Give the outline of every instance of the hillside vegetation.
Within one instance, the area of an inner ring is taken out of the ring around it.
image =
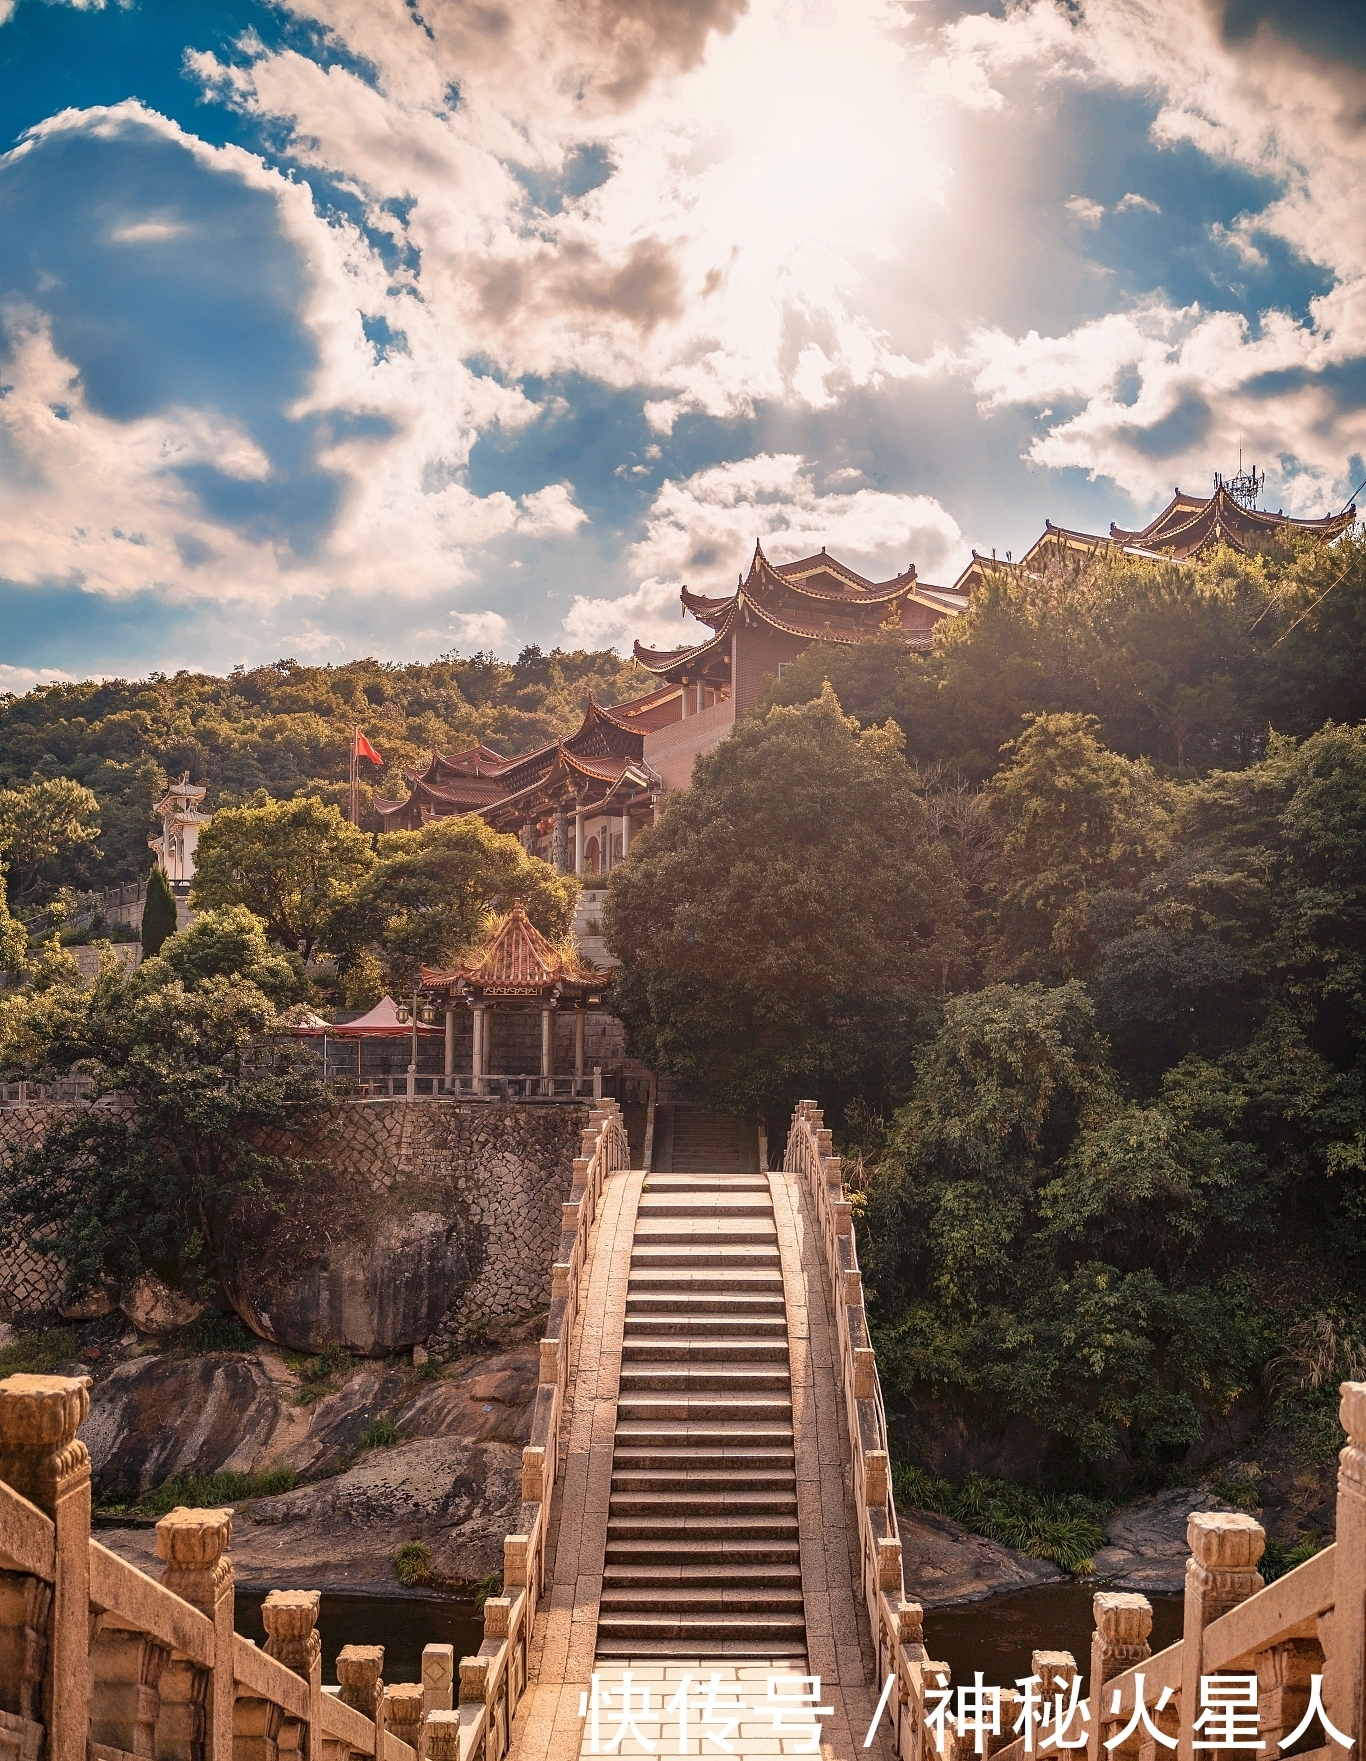
[[[608,886],[608,938],[626,962],[615,991],[634,1045],[662,1072],[711,1081],[731,1104],[761,1110],[776,1141],[799,1094],[821,1099],[855,1186],[883,1379],[917,1470],[1033,1473],[1057,1491],[1156,1484],[1244,1441],[1240,1485],[1282,1498],[1286,1541],[1313,1532],[1336,1445],[1336,1383],[1366,1359],[1366,544],[1355,540],[1253,560],[1223,553],[1201,567],[1104,560],[1030,580],[1001,576],[920,655],[893,643],[810,650],[664,810]]]
[[[0,789],[12,790],[38,779],[70,778],[94,793],[99,838],[65,846],[42,867],[45,888],[98,888],[146,877],[152,804],[168,778],[188,772],[194,781],[208,783],[208,809],[248,801],[262,791],[276,801],[312,794],[345,809],[350,742],[357,724],[385,758],[383,768],[361,765],[366,805],[372,792],[402,798],[404,767],[424,764],[432,752],[485,742],[512,756],[576,729],[590,690],[604,703],[619,702],[650,687],[650,677],[612,651],[543,652],[530,646],[511,664],[483,654],[402,665],[364,659],[333,667],[304,666],[290,659],[223,678],[188,672],[139,680],[49,684],[21,696],[0,696]]]

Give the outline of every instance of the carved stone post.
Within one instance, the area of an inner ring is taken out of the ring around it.
[[[561,804],[554,809],[552,836],[552,862],[557,871],[562,874],[569,871],[569,852],[567,818],[565,807]]]
[[[265,1653],[291,1669],[309,1684],[309,1733],[311,1744],[321,1745],[321,1638],[316,1630],[320,1601],[320,1591],[280,1591],[269,1592],[262,1604],[262,1618],[267,1634]]]
[[[427,1714],[424,1729],[426,1761],[459,1761],[460,1754],[459,1741],[460,1721],[458,1711],[437,1710]]]
[[[1193,1761],[1194,1721],[1198,1714],[1199,1681],[1203,1671],[1203,1632],[1209,1625],[1263,1587],[1263,1580],[1255,1568],[1265,1548],[1265,1530],[1251,1517],[1240,1512],[1197,1513],[1189,1515],[1187,1533],[1191,1554],[1186,1570],[1184,1619],[1181,1661],[1181,1705],[1177,1761]]]
[[[225,1550],[231,1538],[232,1510],[181,1508],[169,1512],[157,1523],[157,1553],[165,1563],[161,1581],[169,1589],[210,1618],[215,1628],[215,1666],[210,1675],[183,1658],[173,1659],[162,1674],[161,1713],[157,1726],[156,1761],[232,1761],[234,1610],[233,1568]]]
[[[1309,1703],[1311,1675],[1321,1669],[1319,1645],[1316,1640],[1300,1639],[1285,1642],[1259,1654],[1256,1659],[1261,1737],[1266,1746],[1264,1752],[1267,1761],[1274,1761],[1279,1754],[1282,1736],[1298,1725]]]
[[[90,1466],[87,1447],[75,1437],[89,1410],[88,1379],[15,1374],[0,1382],[0,1477],[53,1519],[56,1531],[56,1578],[44,1672],[42,1721],[47,1725],[46,1761],[86,1761],[89,1706],[89,1596]]]
[[[1366,1382],[1341,1383],[1340,1422],[1348,1437],[1339,1459],[1336,1528],[1335,1605],[1331,1635],[1331,1654],[1327,1669],[1327,1702],[1332,1723],[1355,1743],[1359,1753],[1366,1724],[1363,1718],[1363,1695],[1366,1690]]]
[[[386,1684],[383,1699],[383,1708],[387,1728],[394,1736],[418,1750],[422,1732],[423,1718],[423,1689],[420,1683]]]
[[[1091,1650],[1088,1692],[1091,1714],[1087,1745],[1088,1761],[1101,1761],[1102,1728],[1109,1719],[1109,1706],[1102,1691],[1106,1682],[1148,1658],[1151,1653],[1149,1641],[1153,1620],[1151,1604],[1141,1594],[1118,1592],[1099,1592],[1093,1598],[1094,1627]]]
[[[341,1701],[378,1724],[383,1693],[382,1671],[385,1651],[383,1646],[346,1645],[337,1653],[336,1666]]]
[[[448,1711],[453,1708],[455,1672],[454,1649],[451,1644],[428,1644],[422,1652],[422,1678],[424,1715],[435,1711]]]

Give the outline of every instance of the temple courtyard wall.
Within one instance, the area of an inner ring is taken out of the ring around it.
[[[266,1178],[266,1192],[238,1199],[219,1225],[224,1285],[233,1308],[258,1336],[288,1348],[315,1353],[332,1346],[373,1358],[421,1344],[438,1350],[530,1320],[548,1305],[550,1273],[588,1106],[561,1102],[377,1101],[335,1103],[308,1132],[263,1131],[257,1145],[286,1165]],[[52,1258],[22,1247],[0,1251],[0,1318],[23,1319],[54,1310],[60,1296],[63,1268]],[[61,1108],[30,1106],[0,1109],[0,1155],[11,1156],[39,1142]]]

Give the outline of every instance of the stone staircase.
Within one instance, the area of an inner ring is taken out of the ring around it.
[[[639,1203],[630,1263],[597,1651],[599,1658],[681,1657],[799,1659],[806,1657],[785,1298],[771,1194],[764,1175],[744,1170],[744,1122],[710,1120],[731,1129],[685,1137],[688,1160],[705,1148],[716,1157],[710,1169],[651,1173]]]
[[[654,1168],[660,1171],[679,1173],[708,1173],[722,1171],[753,1173],[758,1171],[758,1134],[755,1122],[736,1116],[714,1114],[701,1105],[666,1102],[657,1105],[654,1139]]]

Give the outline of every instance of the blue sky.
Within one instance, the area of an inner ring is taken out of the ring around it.
[[[1315,515],[1338,507],[1366,473],[1365,53],[1349,7],[1260,0],[1030,0],[976,9],[941,0],[532,0],[473,9],[441,0],[290,0],[285,4],[0,0],[0,690],[54,676],[298,659],[427,658],[446,649],[681,639],[678,583],[709,591],[732,580],[758,537],[779,560],[824,544],[874,575],[916,564],[925,580],[952,580],[971,548],[1021,551],[1050,519],[1091,529],[1137,522],[1244,456],[1267,470],[1266,503]]]

